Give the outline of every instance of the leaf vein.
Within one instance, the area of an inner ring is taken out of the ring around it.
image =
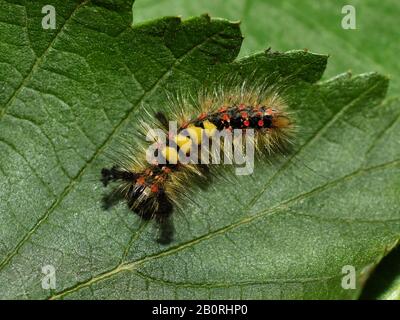
[[[36,58],[36,60],[32,66],[32,67],[28,73],[14,92],[6,102],[2,110],[0,110],[0,120],[3,118],[11,104],[12,104],[16,97],[26,85],[29,82],[37,68],[39,67],[44,58],[55,42],[58,37],[63,31],[66,25],[81,6],[86,4],[91,0],[85,0],[77,5],[75,9],[71,13],[71,14],[64,22],[60,29],[55,35],[51,41],[46,49],[41,56]]]
[[[26,235],[19,241],[15,247],[0,264],[0,271],[5,268],[12,259],[18,252],[19,250],[48,218],[55,209],[70,192],[75,184],[82,176],[87,168],[107,146],[111,140],[124,125],[129,122],[130,116],[134,114],[137,106],[154,92],[162,81],[164,81],[172,71],[174,69],[180,64],[183,59],[189,55],[199,47],[221,31],[218,31],[194,46],[179,57],[154,84],[148,91],[144,93],[140,99],[117,125],[108,137],[99,147],[96,151],[65,188],[58,198],[55,200],[49,208],[32,227]]]

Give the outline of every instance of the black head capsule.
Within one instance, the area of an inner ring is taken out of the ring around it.
[[[121,169],[114,165],[111,169],[103,168],[101,172],[102,176],[101,180],[104,186],[106,186],[111,182],[119,181],[123,182],[125,187],[114,189],[113,193],[121,193],[127,201],[130,208],[131,208],[144,219],[149,219],[154,218],[160,220],[162,220],[164,216],[168,216],[172,211],[172,206],[160,182],[165,180],[169,171],[162,170],[160,166],[153,166],[139,173],[130,172]]]
[[[173,206],[164,189],[159,183],[161,180],[165,180],[167,175],[172,169],[159,166],[153,166],[139,173],[131,172],[126,171],[115,166],[110,169],[104,167],[101,171],[101,181],[105,187],[111,182],[121,182],[111,192],[103,197],[103,209],[107,210],[118,203],[122,200],[126,201],[129,208],[144,220],[155,220],[159,223],[162,243],[167,243],[168,238],[172,239],[172,232],[166,232],[162,226],[170,217],[173,211]]]

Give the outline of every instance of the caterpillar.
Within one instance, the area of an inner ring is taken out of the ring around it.
[[[251,132],[251,145],[258,155],[269,155],[281,152],[290,144],[295,130],[293,117],[287,110],[287,103],[276,87],[268,85],[249,85],[244,82],[229,89],[221,87],[202,91],[195,99],[189,96],[176,99],[169,99],[169,110],[172,110],[171,116],[159,111],[150,116],[150,121],[140,120],[139,140],[134,146],[126,142],[123,150],[114,157],[115,164],[110,168],[102,168],[101,179],[105,187],[111,182],[117,182],[113,192],[103,198],[106,209],[121,200],[125,199],[130,209],[145,220],[153,219],[161,223],[170,217],[175,208],[181,208],[190,196],[191,187],[193,180],[204,182],[209,178],[212,164],[208,161],[204,164],[201,160],[209,160],[217,152],[225,152],[227,146],[242,150],[245,144],[240,138]],[[225,140],[211,152],[203,147],[207,144],[209,150],[223,134],[234,133],[240,133],[230,140]],[[165,140],[155,137],[153,133],[148,136],[153,127],[164,134]],[[171,131],[171,120],[176,121],[176,129]],[[155,147],[150,158],[148,150],[151,145]],[[232,154],[229,158],[232,164]]]

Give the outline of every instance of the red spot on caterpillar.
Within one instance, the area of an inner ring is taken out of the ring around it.
[[[222,120],[225,121],[229,122],[230,120],[230,118],[228,114],[226,113],[222,115]]]
[[[227,111],[227,107],[223,106],[222,107],[218,109],[218,112],[222,113]]]
[[[246,112],[241,112],[241,117],[244,118],[248,118],[248,113]]]
[[[247,128],[250,124],[251,123],[247,120],[246,119],[243,123]]]
[[[181,124],[181,128],[185,129],[185,127],[186,129],[189,123],[186,121],[185,121]]]
[[[263,127],[264,123],[264,121],[263,120],[259,120],[258,123],[258,124],[259,127]]]
[[[272,109],[270,108],[269,107],[266,111],[267,116],[268,115],[272,115],[274,113]]]
[[[136,184],[140,185],[144,185],[145,181],[145,178],[141,176],[142,177],[137,178],[136,183]]]
[[[240,104],[238,107],[239,110],[244,110],[246,108],[245,104]]]
[[[154,193],[158,192],[159,189],[157,185],[155,184],[154,183],[151,187],[151,191]]]

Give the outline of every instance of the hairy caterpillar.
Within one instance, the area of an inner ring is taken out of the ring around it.
[[[104,167],[101,173],[104,186],[113,181],[118,182],[113,192],[103,199],[106,209],[121,199],[126,199],[129,208],[145,220],[154,219],[159,222],[163,222],[171,215],[174,207],[180,207],[187,198],[193,179],[207,179],[212,164],[203,164],[204,151],[202,147],[211,140],[211,145],[216,145],[215,138],[223,132],[228,133],[235,131],[243,135],[251,131],[252,143],[257,154],[269,154],[284,151],[293,134],[294,122],[290,114],[286,110],[286,103],[276,88],[266,85],[249,85],[243,83],[228,90],[220,88],[203,92],[195,99],[185,98],[170,100],[170,109],[174,110],[169,118],[159,111],[153,115],[157,122],[156,127],[164,133],[166,140],[162,142],[152,136],[157,145],[154,154],[158,160],[150,159],[146,156],[150,144],[142,138],[153,128],[148,122],[142,121],[141,139],[133,146],[128,144],[122,153],[115,157],[116,164],[109,169]],[[242,140],[235,144],[236,138],[226,140],[218,146],[218,152],[223,152],[227,143],[232,144],[237,148],[243,148],[244,144]],[[177,128],[174,132],[170,130],[169,120],[176,120]],[[215,151],[206,153],[206,160],[214,155]],[[189,154],[193,156],[187,161]]]

